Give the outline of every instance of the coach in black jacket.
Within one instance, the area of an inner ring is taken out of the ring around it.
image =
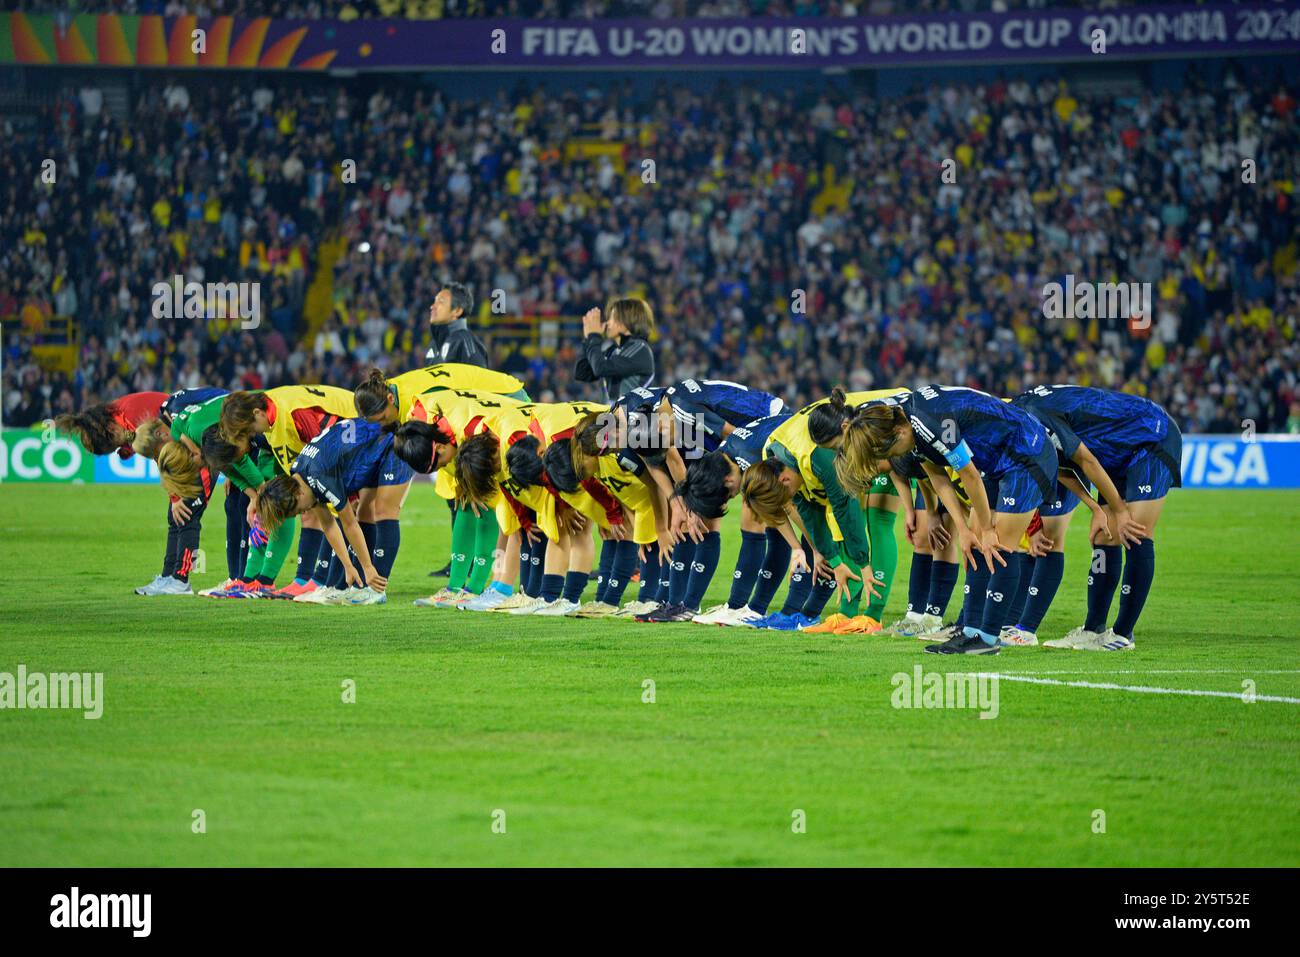
[[[631,389],[648,386],[655,376],[655,361],[648,339],[654,328],[653,314],[649,305],[641,299],[617,299],[609,305],[603,319],[599,308],[588,311],[583,318],[583,352],[577,362],[574,374],[576,380],[586,382],[602,381],[606,402],[612,403]]]
[[[474,302],[472,292],[460,282],[449,282],[438,293],[430,309],[431,345],[426,357],[431,362],[453,362],[488,367],[488,356],[485,347],[468,328],[466,317],[472,311]]]

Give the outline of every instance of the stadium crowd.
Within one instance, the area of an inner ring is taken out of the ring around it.
[[[4,337],[5,424],[30,424],[89,401],[134,390],[211,385],[252,387],[314,381],[352,386],[371,362],[396,371],[424,362],[428,307],[444,279],[461,279],[477,293],[476,327],[491,345],[497,366],[520,376],[537,398],[594,398],[593,386],[573,380],[579,336],[561,334],[555,354],[535,356],[495,330],[505,316],[572,317],[616,294],[643,293],[656,310],[659,382],[691,375],[735,379],[801,404],[840,383],[856,389],[931,381],[962,382],[1006,396],[1039,382],[1067,381],[1137,391],[1165,405],[1187,431],[1300,430],[1300,288],[1294,184],[1300,171],[1296,93],[1254,64],[1209,84],[1192,72],[1183,90],[1091,97],[1052,80],[930,86],[893,99],[824,85],[777,93],[723,82],[707,95],[674,86],[648,90],[617,84],[564,93],[521,81],[512,93],[472,102],[391,81],[368,97],[259,84],[151,86],[122,126],[90,96],[66,96],[32,130],[6,128],[0,225],[0,316],[75,315],[84,331],[80,363],[72,376],[41,370],[20,335]],[[179,273],[196,280],[260,280],[265,314],[260,327],[153,318],[151,288]],[[1151,328],[1134,331],[1126,319],[1045,319],[1042,287],[1068,274],[1087,282],[1150,282],[1154,290]],[[348,242],[333,270],[334,316],[305,338],[302,308],[324,235],[337,224]],[[43,157],[59,158],[57,184],[41,182]],[[356,158],[356,184],[341,184],[337,164]],[[576,137],[622,150],[573,149]]]
[[[558,19],[726,17],[830,17],[885,16],[901,13],[1000,11],[1054,7],[1108,8],[1140,5],[1141,0],[859,0],[635,0],[272,0],[258,3],[247,0],[91,0],[70,5],[76,12],[134,14],[263,17],[294,19],[334,19],[347,21],[364,18],[436,19],[449,18],[499,18],[508,17]],[[42,12],[55,10],[49,0],[9,0],[4,7]],[[58,6],[65,13],[69,5]]]

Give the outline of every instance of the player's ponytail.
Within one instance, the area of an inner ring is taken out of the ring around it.
[[[541,443],[535,436],[527,435],[513,443],[508,450],[506,456],[506,468],[512,480],[517,484],[524,487],[542,484],[544,465],[540,453]]]
[[[60,414],[53,420],[57,431],[77,436],[84,449],[94,455],[106,455],[117,449],[121,443],[114,439],[112,428],[115,423],[114,412],[114,403],[105,403],[88,407],[79,412]]]
[[[571,439],[565,438],[550,443],[543,456],[543,463],[547,477],[556,489],[564,493],[575,493],[582,485],[574,466],[573,444]]]
[[[163,445],[171,440],[170,428],[159,419],[149,419],[139,425],[132,440],[131,445],[134,452],[152,460],[156,460]]]
[[[157,461],[162,486],[169,495],[181,499],[193,499],[201,494],[202,488],[200,479],[201,467],[195,460],[189,449],[179,441],[169,441],[159,450]]]
[[[899,428],[906,423],[906,416],[902,409],[895,404],[874,403],[861,406],[854,412],[844,433],[844,441],[836,456],[836,472],[841,484],[850,494],[863,495],[881,470],[880,463],[897,442]]]
[[[817,445],[824,445],[839,436],[844,422],[850,418],[854,410],[848,406],[846,394],[842,388],[835,387],[827,401],[813,407],[809,414],[808,427],[809,436]]]
[[[247,439],[252,434],[255,423],[255,414],[260,411],[265,412],[268,407],[265,392],[240,391],[229,394],[223,402],[219,421],[221,434],[229,443]]]
[[[273,532],[289,519],[297,515],[299,511],[298,496],[298,484],[292,475],[279,475],[268,481],[262,488],[258,494],[256,514],[263,529],[268,532]]]
[[[574,448],[589,456],[598,456],[612,449],[617,433],[614,413],[608,409],[587,413],[574,427]]]
[[[367,418],[381,414],[387,409],[391,395],[384,372],[373,366],[367,373],[366,377],[354,390],[354,403],[358,417]]]
[[[724,453],[715,450],[702,456],[687,473],[687,477],[675,486],[675,493],[687,510],[706,519],[721,518],[726,512],[726,503],[729,497],[725,482],[730,472],[730,465]]]
[[[428,474],[436,470],[435,455],[437,445],[452,445],[452,437],[434,426],[416,419],[399,425],[394,434],[394,452],[403,461],[421,474]],[[358,399],[358,411],[360,411],[360,399]]]
[[[786,510],[794,494],[779,479],[785,467],[779,459],[769,458],[746,469],[741,484],[742,500],[758,520],[768,527],[780,527],[787,519]]]
[[[463,507],[472,505],[481,507],[487,505],[498,489],[497,478],[501,468],[501,460],[498,437],[489,432],[483,432],[461,441],[454,462],[454,475],[457,487],[457,503]]]

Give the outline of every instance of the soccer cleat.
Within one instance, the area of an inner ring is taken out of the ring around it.
[[[514,615],[523,615],[534,614],[539,610],[544,608],[553,603],[544,601],[541,597],[535,598],[528,598],[527,601],[509,610],[508,613]]]
[[[1113,629],[1107,629],[1106,631],[1099,633],[1094,641],[1086,643],[1078,643],[1073,647],[1077,650],[1100,651],[1121,651],[1130,650],[1136,647],[1135,640],[1116,634]]]
[[[520,590],[509,596],[502,602],[489,610],[493,612],[511,613],[516,609],[532,603],[536,600]]]
[[[310,581],[301,583],[295,580],[285,586],[272,592],[264,597],[288,600],[293,600],[311,585]]]
[[[188,581],[182,581],[174,577],[166,577],[158,584],[157,589],[151,594],[161,596],[166,595],[185,596],[194,594],[192,587]]]
[[[667,602],[655,602],[652,606],[645,611],[635,615],[635,620],[639,622],[645,622],[649,620],[650,616],[670,606]]]
[[[1010,625],[1002,628],[999,637],[999,644],[1006,646],[1034,646],[1038,644],[1038,639],[1035,633],[1021,628],[1017,625]]]
[[[327,605],[336,603],[335,599],[343,594],[343,590],[327,587],[318,587],[310,591],[305,592],[294,600],[298,602]]]
[[[914,612],[908,612],[904,617],[883,630],[887,633],[898,637],[915,638],[940,626],[942,622],[935,616],[930,616]]]
[[[219,592],[223,592],[229,589],[236,584],[235,580],[228,578],[218,585],[200,591],[198,594],[204,597],[213,597]]]
[[[311,600],[308,596],[314,594],[323,587],[323,586],[310,579],[306,584],[301,587],[291,600],[297,602],[310,602]]]
[[[243,589],[247,598],[265,598],[274,597],[275,592],[275,588],[273,584],[265,584],[255,581],[247,584]]]
[[[789,615],[777,612],[762,619],[762,624],[755,622],[753,626],[783,631],[797,631],[802,630],[809,626],[817,624],[818,619],[814,619],[797,612]]]
[[[508,595],[494,588],[487,588],[483,592],[456,606],[458,610],[481,612],[494,610],[508,600],[513,595]]]
[[[754,623],[764,617],[762,613],[752,610],[747,605],[737,609],[729,609],[724,619],[717,623],[729,627],[754,627]]]
[[[565,599],[562,597],[538,609],[533,613],[539,616],[555,617],[568,615],[578,610],[581,606],[576,602]]]
[[[377,591],[368,586],[357,589],[349,589],[345,597],[345,603],[355,605],[381,605],[387,603],[386,593]]]
[[[824,620],[819,623],[799,628],[799,630],[808,633],[823,634],[835,633],[836,629],[850,621],[849,617],[840,613],[833,613]]]
[[[456,600],[462,592],[454,592],[449,589],[444,588],[430,596],[414,600],[413,604],[419,607],[435,607],[444,608],[454,606]]]
[[[961,630],[955,623],[943,624],[940,620],[938,624],[933,630],[923,632],[915,636],[917,639],[935,642],[943,642],[961,633]]]
[[[618,612],[618,606],[604,602],[591,601],[583,604],[574,611],[569,613],[572,617],[585,618],[602,618],[611,616]]]
[[[1073,629],[1060,639],[1054,639],[1043,642],[1044,647],[1073,649],[1088,644],[1095,644],[1100,633],[1089,631],[1082,627]]]
[[[717,616],[729,610],[729,607],[725,602],[711,607],[696,615],[692,620],[693,623],[710,625],[720,623],[714,620]]]
[[[997,645],[988,645],[979,635],[971,636],[960,634],[941,644],[926,645],[924,652],[943,655],[997,655],[999,651]]]
[[[625,618],[634,618],[639,615],[647,613],[658,607],[658,603],[654,602],[637,600],[629,603],[618,610],[612,617]]]
[[[164,575],[159,574],[151,582],[134,589],[135,594],[143,596],[149,596],[157,594],[157,590],[164,579]]]
[[[698,611],[683,604],[665,604],[648,615],[637,619],[653,623],[667,623],[688,622],[694,618]]]
[[[866,615],[859,615],[847,620],[834,629],[833,633],[839,635],[867,635],[879,633],[882,629],[881,624],[878,620]]]
[[[257,596],[249,594],[249,585],[252,583],[240,582],[233,582],[226,588],[221,590],[208,593],[208,597],[216,598],[237,599],[243,599]]]

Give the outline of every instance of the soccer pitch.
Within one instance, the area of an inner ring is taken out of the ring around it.
[[[159,572],[165,500],[157,487],[0,486],[0,521],[5,547],[0,672],[103,672],[103,717],[93,721],[72,710],[0,710],[0,864],[49,866],[865,865],[1293,866],[1300,863],[1300,703],[1300,680],[1300,492],[1173,491],[1157,533],[1158,576],[1132,651],[1113,655],[1027,647],[980,659],[923,655],[918,640],[789,634],[696,626],[526,618],[413,608],[409,601],[442,585],[425,574],[446,559],[447,511],[424,483],[409,496],[388,607],[341,608],[279,602],[137,597],[130,591]],[[997,718],[970,708],[895,708],[895,675],[937,671],[999,672]],[[1052,638],[1083,621],[1087,516],[1072,524],[1066,579],[1040,634]],[[225,577],[220,498],[203,531],[209,561],[196,589]],[[732,529],[708,603],[725,599],[739,536]],[[1183,695],[1023,682],[1022,678],[1222,693]],[[902,614],[910,549],[904,546],[888,619]],[[344,702],[345,682],[355,682],[355,703]]]

